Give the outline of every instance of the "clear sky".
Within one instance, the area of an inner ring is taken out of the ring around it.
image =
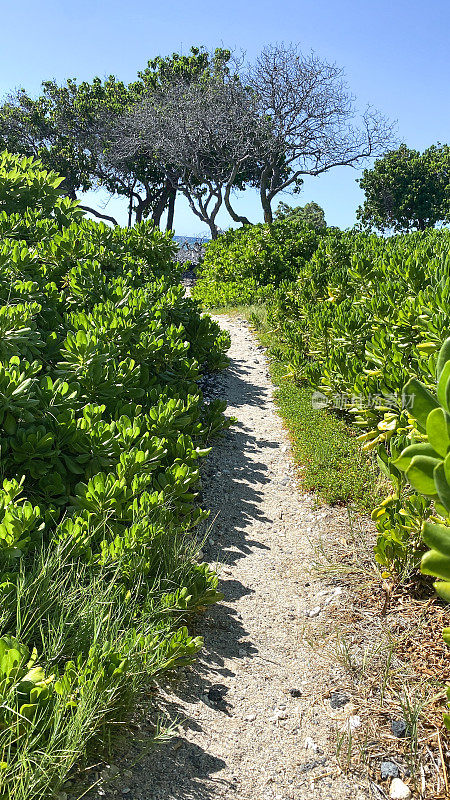
[[[222,46],[245,51],[250,59],[266,44],[272,42],[300,42],[304,52],[313,49],[320,56],[345,68],[348,83],[361,108],[368,102],[390,118],[398,121],[398,137],[412,147],[422,149],[437,141],[448,142],[450,138],[450,64],[449,53],[450,3],[446,0],[335,0],[227,0],[220,3],[203,0],[134,0],[131,4],[117,0],[19,0],[0,0],[2,31],[0,47],[0,97],[20,85],[33,93],[38,92],[41,79],[54,78],[62,82],[68,77],[83,79],[114,74],[125,81],[131,81],[149,58],[174,52],[187,52],[191,45]],[[326,175],[306,180],[302,194],[290,200],[295,204],[314,200],[324,207],[328,223],[345,228],[353,225],[362,194],[355,181],[359,174],[351,168],[339,168]],[[176,234],[194,235],[205,230],[201,222],[191,214],[185,203],[177,201],[175,220]],[[262,218],[256,192],[246,192],[239,204],[254,222]],[[122,202],[113,199],[107,207],[124,221],[125,215]],[[97,194],[88,198],[100,208],[105,198]],[[219,221],[225,228],[230,222],[226,212]]]

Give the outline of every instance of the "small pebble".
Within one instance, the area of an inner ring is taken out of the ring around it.
[[[224,692],[223,690],[216,687],[210,687],[208,691],[207,692],[207,696],[210,701],[214,703],[218,703],[222,701],[223,699]]]
[[[124,787],[122,790],[122,794],[125,795],[130,793],[131,791],[130,787]]]
[[[409,800],[412,795],[411,791],[407,785],[399,778],[395,777],[391,783],[389,795],[392,800]]]
[[[297,688],[293,688],[289,690],[290,695],[294,698],[298,698],[302,697],[302,693],[303,694],[301,690]]]
[[[311,751],[317,752],[318,750],[318,746],[311,737],[306,737],[304,741],[304,748],[308,750],[313,750]]]
[[[288,716],[287,712],[282,710],[277,710],[273,718],[273,721],[285,720],[289,717]]]
[[[399,776],[399,769],[396,763],[388,760],[381,761],[380,767],[381,779],[385,780],[390,777],[395,778]]]
[[[344,692],[338,691],[333,691],[330,695],[330,705],[332,709],[338,709],[343,707],[351,700]]]
[[[398,738],[405,738],[407,731],[407,726],[405,720],[401,719],[396,720],[391,720],[391,730],[394,735]]]
[[[256,720],[256,714],[252,713],[254,714],[250,714],[245,717],[245,721],[250,722],[252,722]]]

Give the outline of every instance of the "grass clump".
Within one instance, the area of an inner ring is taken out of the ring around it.
[[[293,380],[286,376],[286,365],[274,359],[271,363],[271,377],[277,388],[275,396],[279,411],[289,433],[293,446],[294,457],[300,469],[302,485],[305,489],[316,491],[321,498],[331,504],[343,504],[352,503],[360,509],[368,510],[372,508],[377,492],[377,480],[372,460],[363,453],[356,439],[356,434],[346,422],[330,412],[313,408],[312,401],[313,392],[309,387],[296,385]]]

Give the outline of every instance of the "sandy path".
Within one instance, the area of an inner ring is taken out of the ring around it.
[[[330,530],[337,535],[346,527],[345,513],[327,507],[314,511],[312,498],[297,492],[288,441],[274,405],[266,358],[242,319],[220,317],[220,324],[231,332],[230,369],[217,380],[229,404],[227,412],[238,417],[238,424],[214,447],[204,473],[203,506],[211,508],[212,530],[204,551],[205,561],[221,561],[221,587],[226,599],[210,610],[198,625],[206,646],[194,667],[182,671],[170,692],[160,694],[157,704],[168,716],[184,720],[180,736],[150,752],[145,750],[145,725],[116,762],[121,774],[94,790],[107,798],[123,795],[136,800],[283,800],[364,798],[368,795],[337,770],[334,749],[329,740],[333,713],[325,691],[342,687],[340,669],[322,663],[306,641],[305,627],[332,617],[336,588],[305,575],[312,553],[309,541]],[[312,609],[314,619],[304,616]]]

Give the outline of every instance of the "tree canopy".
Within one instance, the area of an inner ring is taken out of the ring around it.
[[[39,158],[46,167],[59,171],[64,178],[61,190],[73,200],[86,190],[101,187],[128,200],[128,224],[149,217],[158,225],[167,209],[167,228],[172,228],[176,195],[181,192],[187,199],[194,214],[209,226],[212,236],[218,235],[217,215],[223,204],[234,222],[249,224],[248,218],[237,212],[232,195],[248,186],[258,189],[266,223],[273,221],[272,202],[279,192],[300,192],[303,174],[318,175],[338,165],[355,166],[369,157],[384,153],[391,140],[391,128],[383,118],[370,109],[358,116],[341,69],[311,54],[304,56],[297,45],[267,46],[252,65],[237,61],[228,49],[220,48],[211,53],[200,47],[192,47],[188,54],[153,58],[128,86],[114,76],[78,83],[74,78],[59,86],[55,81],[43,81],[40,97],[32,98],[21,88],[0,107],[0,147]],[[114,218],[90,208],[90,212],[114,222]]]
[[[310,227],[315,229],[326,228],[325,214],[323,208],[313,201],[303,206],[292,207],[283,202],[280,202],[275,213],[276,220],[287,219],[298,222],[299,225]]]
[[[357,214],[363,225],[383,231],[390,230],[404,232],[414,229],[422,230],[450,220],[450,147],[446,145],[433,145],[421,153],[402,144],[398,149],[390,151],[383,157],[375,161],[374,167],[363,172],[362,178],[358,181],[365,194],[364,204],[358,209]]]
[[[304,56],[298,44],[266,46],[248,71],[247,82],[258,99],[259,117],[266,123],[260,144],[260,166],[259,189],[265,222],[271,222],[273,217],[271,204],[275,196],[282,191],[297,191],[303,175],[316,176],[338,166],[355,166],[372,156],[382,154],[392,141],[392,126],[375,110],[367,107],[363,114],[358,114],[353,98],[345,82],[343,69],[320,58],[314,52]]]

